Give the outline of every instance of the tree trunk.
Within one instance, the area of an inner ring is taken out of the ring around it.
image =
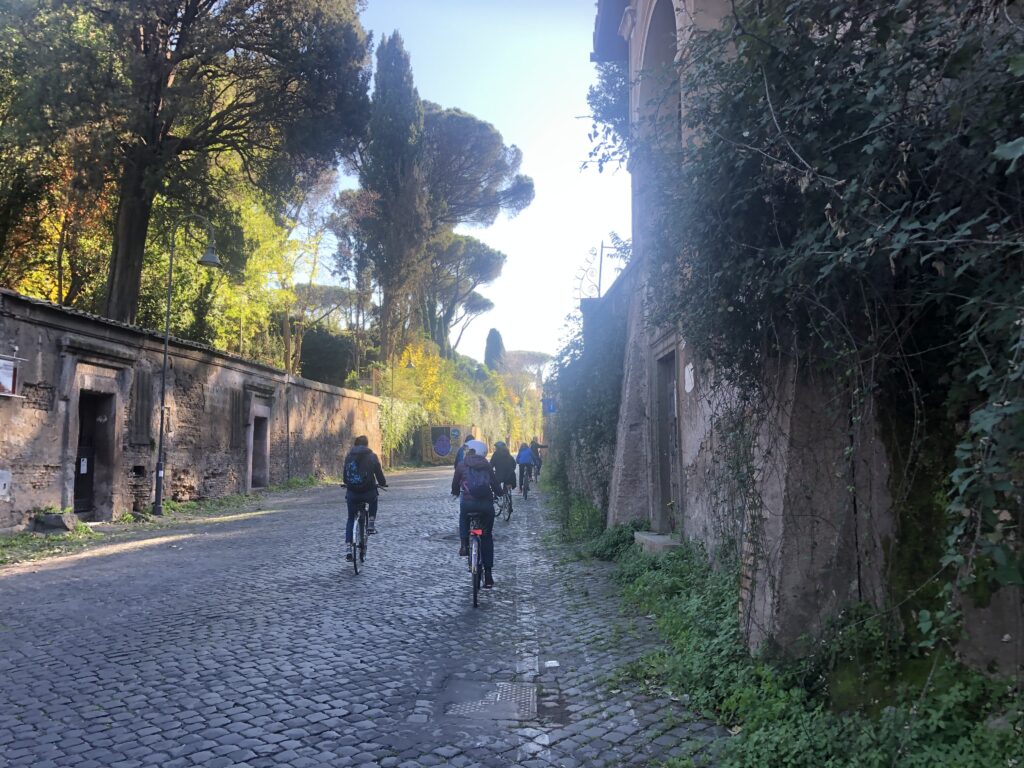
[[[390,364],[393,350],[394,318],[394,302],[391,290],[382,286],[382,293],[380,319],[381,362]]]
[[[151,159],[144,150],[136,148],[129,153],[122,169],[118,206],[114,229],[113,248],[108,279],[106,313],[111,319],[132,324],[135,322],[138,308],[146,238],[155,196],[155,187],[147,177],[153,164]]]

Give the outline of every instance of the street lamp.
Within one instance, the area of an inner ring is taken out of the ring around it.
[[[222,265],[216,253],[214,232],[211,223],[203,216],[196,214],[188,214],[172,227],[169,250],[169,259],[163,353],[161,380],[160,421],[153,515],[162,515],[163,482],[164,474],[164,441],[166,406],[166,378],[168,363],[169,329],[173,287],[173,272],[176,238],[178,230],[184,225],[187,235],[190,218],[201,222],[206,231],[208,242],[204,254],[198,261],[199,265],[210,268],[220,268]]]

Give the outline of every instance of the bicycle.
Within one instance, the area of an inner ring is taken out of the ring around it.
[[[351,553],[354,572],[358,576],[360,563],[364,562],[367,548],[369,523],[368,516],[368,503],[360,500],[357,504],[356,514],[353,526],[351,546]]]
[[[522,494],[524,501],[527,500],[529,491],[531,477],[532,475],[532,467],[529,465],[521,465],[523,469],[522,469],[520,481]]]
[[[365,562],[369,531],[368,501],[357,501],[356,514],[353,523],[352,539],[350,543],[351,553],[351,559],[355,575],[358,575],[360,563]],[[387,486],[380,485],[377,489],[384,490]],[[342,488],[348,488],[343,483]]]
[[[481,559],[481,539],[483,532],[478,515],[474,513],[468,513],[469,543],[468,562],[472,585],[472,599],[474,608],[478,607],[478,596],[484,574],[484,570]]]
[[[503,518],[507,523],[510,519],[512,514],[513,508],[512,488],[510,483],[503,483],[503,494],[498,498],[497,503],[496,518]]]

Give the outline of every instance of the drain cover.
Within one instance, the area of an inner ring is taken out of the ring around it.
[[[477,719],[508,720],[534,720],[537,716],[537,687],[531,684],[502,682],[496,683],[486,683],[467,681],[454,681],[446,691],[449,702],[445,707],[444,714]]]

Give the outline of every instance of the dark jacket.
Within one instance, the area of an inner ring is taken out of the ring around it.
[[[462,463],[465,457],[466,448],[465,443],[461,446],[460,446],[456,454],[455,461],[455,467]]]
[[[530,442],[530,449],[533,456],[534,463],[540,465],[542,460],[541,457],[540,449],[548,447],[535,440]]]
[[[374,497],[378,495],[377,486],[387,486],[387,482],[383,472],[381,464],[378,458],[368,446],[353,446],[346,456],[343,466],[353,459],[357,461],[361,469],[370,473],[372,481],[372,488],[363,492],[359,492],[349,489],[348,494],[364,497]]]
[[[514,487],[516,486],[516,461],[509,451],[506,447],[498,447],[493,453],[489,463],[494,471],[498,484],[509,483]]]
[[[503,492],[501,485],[497,482],[494,472],[486,458],[476,455],[467,456],[465,461],[457,466],[454,473],[451,490],[452,496],[461,495],[463,502],[488,504],[487,500],[477,499],[463,493],[462,486],[463,477],[467,467],[485,469],[490,478],[491,490],[496,497]]]

